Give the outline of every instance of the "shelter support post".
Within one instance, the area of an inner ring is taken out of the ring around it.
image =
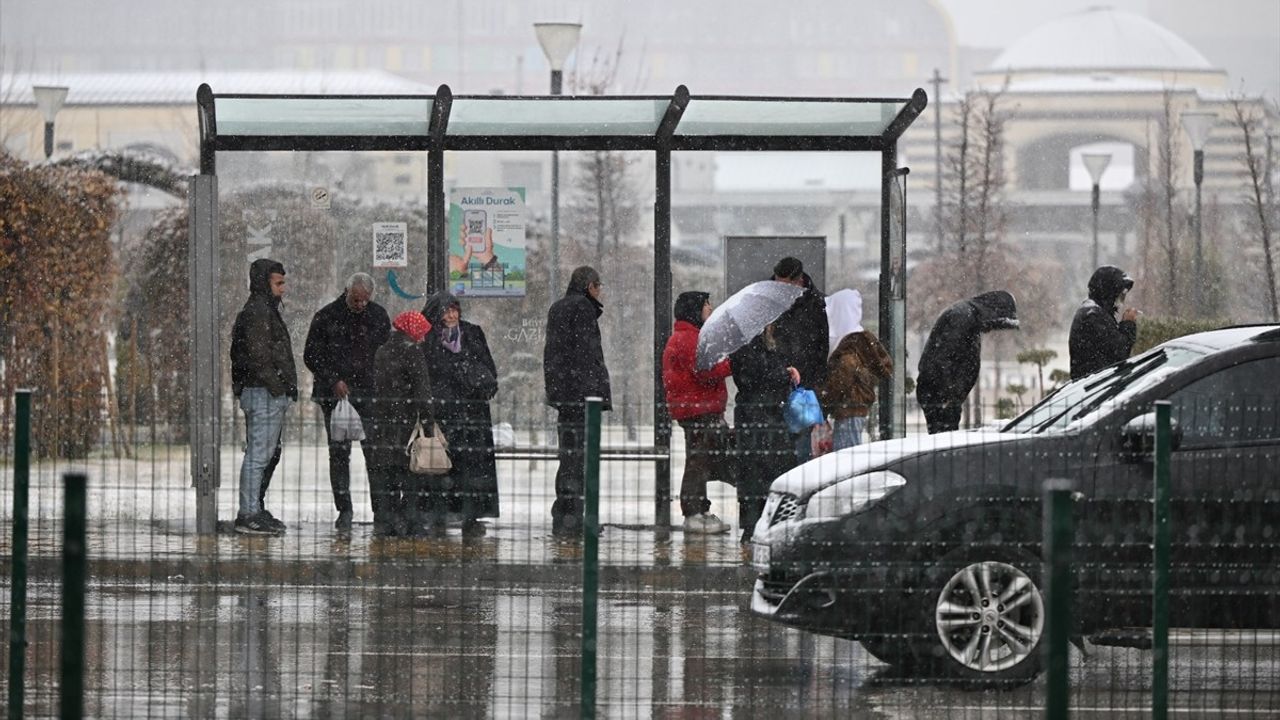
[[[444,150],[439,148],[433,148],[428,153],[427,176],[428,227],[427,250],[427,294],[430,295],[448,288],[448,270],[447,211],[444,192]]]
[[[217,490],[220,484],[221,404],[221,331],[219,325],[218,280],[220,276],[218,232],[218,178],[210,173],[192,176],[189,197],[189,287],[191,331],[189,336],[192,378],[189,409],[192,485],[196,495],[197,533],[212,534],[217,530]]]
[[[428,295],[447,289],[449,283],[447,221],[448,208],[445,201],[444,184],[444,142],[448,127],[452,105],[452,93],[448,85],[440,85],[433,101],[429,122],[429,144],[427,162],[427,199],[428,221],[426,291]]]
[[[654,349],[653,362],[655,447],[667,451],[655,464],[655,525],[662,530],[671,525],[671,464],[669,451],[671,444],[672,427],[665,401],[665,392],[662,379],[662,355],[670,335],[672,323],[671,215],[671,152],[666,149],[658,149],[655,155],[654,252]]]
[[[894,202],[895,183],[900,182],[897,166],[896,144],[890,143],[881,150],[882,157],[880,277],[878,287],[878,315],[879,337],[894,359],[893,376],[882,383],[879,404],[879,438],[884,439],[899,437],[905,435],[905,405],[904,401],[905,379],[905,228],[894,224],[906,222],[902,217],[895,218],[895,213],[903,213],[906,208],[897,206],[906,200],[899,197],[899,203]]]

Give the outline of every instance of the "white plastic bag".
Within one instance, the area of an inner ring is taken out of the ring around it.
[[[491,429],[495,447],[500,448],[514,448],[516,445],[515,433],[511,424],[504,421],[493,425]]]
[[[361,419],[357,412],[348,399],[344,398],[338,402],[331,415],[330,422],[330,438],[331,442],[354,441],[363,441],[365,437]]]

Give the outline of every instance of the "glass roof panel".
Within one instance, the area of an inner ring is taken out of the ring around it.
[[[216,97],[215,113],[218,136],[427,136],[433,97]]]
[[[602,136],[653,136],[670,102],[670,98],[500,98],[455,97],[451,106],[447,132],[452,136]]]
[[[798,136],[881,136],[889,124],[906,105],[906,101],[878,102],[862,102],[813,100],[710,99],[693,97],[690,101],[677,128],[676,134],[686,136],[740,135],[751,136],[793,135]]]

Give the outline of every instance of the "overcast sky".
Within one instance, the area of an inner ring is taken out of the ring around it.
[[[1036,26],[1067,14],[1095,6],[1103,5],[1147,15],[1148,0],[1028,0],[937,0],[953,17],[959,44],[967,46],[1003,48]]]

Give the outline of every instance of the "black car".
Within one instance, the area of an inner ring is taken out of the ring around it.
[[[1172,417],[1170,623],[1184,628],[1277,628],[1280,610],[1280,325],[1223,329],[1184,337],[1064,386],[1001,429],[953,432],[872,443],[819,457],[774,480],[764,514],[754,530],[753,562],[759,572],[751,603],[753,613],[793,627],[859,641],[878,659],[920,673],[969,681],[1025,681],[1039,673],[1045,616],[1041,587],[1042,483],[1051,478],[1071,479],[1076,491],[1072,613],[1078,637],[1122,637],[1130,629],[1139,647],[1151,622],[1154,401],[1171,400]]]

